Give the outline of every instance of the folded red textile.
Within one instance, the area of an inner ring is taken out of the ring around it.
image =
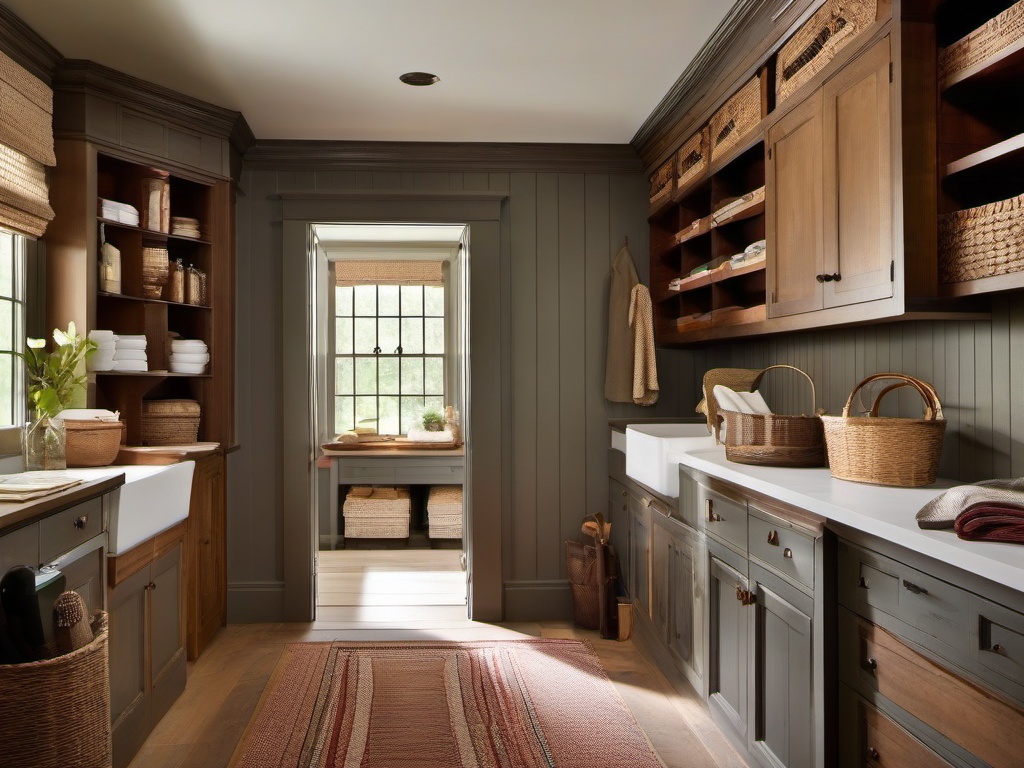
[[[955,532],[961,539],[970,540],[1024,543],[1024,507],[1006,504],[995,504],[982,502],[968,507],[956,517],[954,525]]]

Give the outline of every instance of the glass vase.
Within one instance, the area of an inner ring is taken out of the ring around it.
[[[44,470],[66,470],[66,433],[63,421],[55,421],[46,416],[36,418],[25,425],[22,438],[22,450],[25,471]]]

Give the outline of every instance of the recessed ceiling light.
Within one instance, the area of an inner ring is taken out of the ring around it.
[[[422,72],[408,72],[399,77],[400,81],[406,84],[414,86],[428,86],[439,82],[440,78],[432,73]]]

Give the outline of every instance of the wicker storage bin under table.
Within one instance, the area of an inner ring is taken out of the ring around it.
[[[455,485],[431,486],[428,496],[427,506],[428,526],[428,534],[430,538],[461,538],[463,533],[463,491],[462,486]]]
[[[1016,272],[1024,270],[1024,194],[1001,201],[939,216],[939,282],[943,284],[955,283]]]
[[[410,495],[407,488],[353,486],[347,494],[343,505],[344,527],[345,538],[408,538],[410,534],[410,512],[411,508]]]
[[[124,422],[104,422],[93,420],[75,420],[65,419],[64,424],[66,435],[66,462],[68,467],[93,467],[108,466],[115,461],[124,436]]]
[[[93,641],[76,651],[48,660],[0,666],[0,741],[3,745],[2,764],[27,768],[52,768],[56,766],[109,766],[111,762],[111,736],[108,661],[108,639],[107,614],[100,612],[92,621]]]
[[[201,417],[201,407],[197,401],[182,399],[169,399],[167,400],[144,400],[142,406],[141,441],[143,445],[154,446],[196,444]]]

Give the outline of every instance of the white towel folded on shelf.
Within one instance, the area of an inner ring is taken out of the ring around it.
[[[148,371],[148,365],[146,361],[130,360],[114,360],[112,370],[116,371],[135,372],[143,372]]]
[[[126,349],[118,348],[114,354],[114,361],[121,361],[132,360],[139,361],[147,361],[147,352],[143,349]]]

